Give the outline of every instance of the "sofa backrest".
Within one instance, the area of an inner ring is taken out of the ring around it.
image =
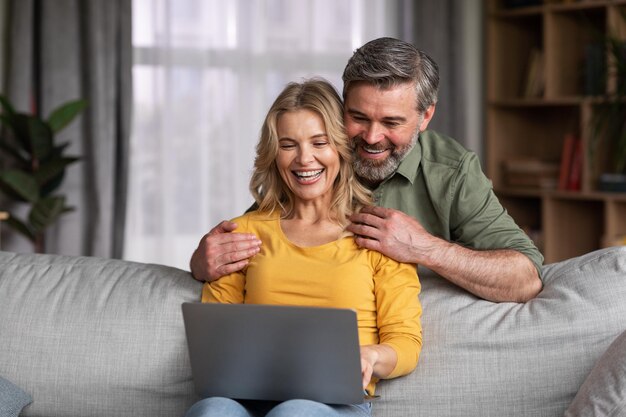
[[[181,311],[181,302],[200,300],[201,284],[192,279],[188,272],[168,267],[94,258],[45,255],[22,255],[0,252],[0,375],[17,385],[32,396],[34,402],[23,411],[25,416],[181,416],[195,400]]]
[[[40,255],[19,255],[0,252],[0,374],[32,395],[34,402],[25,409],[25,416],[180,416],[196,400],[189,365],[180,304],[199,299],[201,287],[187,272],[167,267],[104,259]],[[377,393],[382,397],[374,403],[374,417],[419,416],[562,416],[596,361],[616,337],[626,329],[626,247],[602,250],[543,268],[544,289],[537,298],[525,304],[490,302],[478,299],[437,276],[421,276],[423,313],[424,345],[417,370],[405,377],[379,383]]]
[[[405,377],[380,383],[377,390],[382,400],[374,406],[382,411],[376,416],[535,416],[562,416],[597,360],[607,348],[626,328],[626,247],[614,247],[543,267],[544,290],[534,299],[524,304],[508,303],[493,303],[479,299],[438,277],[422,276],[423,333],[423,351],[416,371]]]

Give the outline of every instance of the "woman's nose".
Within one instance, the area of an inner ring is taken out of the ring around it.
[[[314,159],[314,154],[312,149],[308,146],[301,146],[298,151],[297,158],[297,162],[303,165],[305,165],[313,161]]]

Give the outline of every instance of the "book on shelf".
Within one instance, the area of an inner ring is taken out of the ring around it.
[[[526,76],[523,92],[522,93],[523,97],[530,98],[537,98],[542,96],[544,92],[545,82],[545,60],[543,51],[537,48],[532,48],[529,53]]]
[[[626,68],[623,67],[626,65],[626,40],[620,42],[618,47],[614,46],[612,48],[618,48],[617,52],[619,59],[622,64],[621,68],[619,67],[617,62],[618,60],[614,59],[613,64],[613,69],[614,73],[617,77],[616,83],[617,93],[622,95],[626,93]]]
[[[568,186],[568,182],[570,169],[576,138],[573,134],[566,134],[563,141],[561,156],[558,188],[561,190],[567,190]]]
[[[542,0],[504,0],[503,5],[505,9],[512,9],[516,8],[525,7],[537,6],[542,4]]]
[[[551,161],[547,161],[533,157],[516,157],[507,159],[503,162],[504,176],[507,186],[515,188],[528,188],[551,189],[557,188],[559,167],[558,163]]]
[[[569,133],[565,135],[563,142],[559,171],[558,190],[565,190],[576,191],[581,189],[583,157],[582,152],[582,140],[576,135]]]
[[[606,94],[607,82],[606,45],[604,42],[593,42],[586,45],[584,51],[584,94],[594,96]]]
[[[582,141],[578,136],[576,139],[570,167],[570,171],[568,181],[568,185],[567,189],[571,191],[579,191],[581,190],[583,157],[582,152]]]

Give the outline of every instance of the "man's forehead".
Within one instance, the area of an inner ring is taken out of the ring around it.
[[[413,82],[408,82],[384,88],[374,84],[365,83],[361,83],[351,86],[346,93],[344,108],[346,112],[359,112],[364,111],[364,107],[369,107],[374,106],[381,110],[387,109],[392,113],[384,115],[388,117],[393,117],[396,110],[406,113],[408,107],[419,113],[417,107],[416,89]],[[382,112],[387,114],[387,111]]]
[[[378,96],[407,95],[407,94],[416,99],[415,95],[416,91],[414,83],[410,82],[388,86],[381,86],[374,84],[361,82],[351,86],[346,92],[345,99],[346,102],[354,98],[355,94],[362,94],[366,91],[367,96],[374,97]]]
[[[398,90],[415,91],[415,82],[411,81],[391,83],[378,83],[363,81],[358,81],[356,82],[352,82],[346,90],[345,92],[346,98],[357,89],[366,88],[371,91],[376,91],[382,93]]]

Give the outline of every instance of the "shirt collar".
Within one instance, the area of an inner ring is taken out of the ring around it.
[[[418,138],[417,142],[413,148],[405,157],[401,162],[393,176],[397,174],[404,176],[412,185],[417,177],[422,157],[422,149],[421,140]]]

